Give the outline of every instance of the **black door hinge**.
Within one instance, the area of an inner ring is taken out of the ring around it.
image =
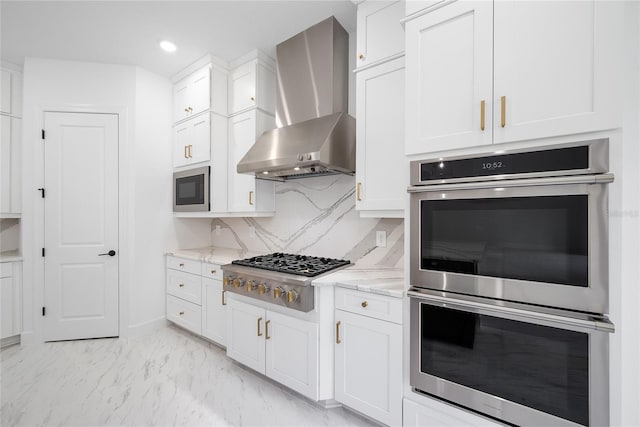
[[[45,257],[45,248],[42,248],[42,257]]]
[[[43,188],[39,188],[36,190],[41,191],[41,197],[44,198],[45,198],[45,189]]]
[[[45,316],[45,312],[46,312],[44,305],[42,308],[42,316]]]
[[[46,130],[42,129],[42,140],[45,140],[45,131]]]

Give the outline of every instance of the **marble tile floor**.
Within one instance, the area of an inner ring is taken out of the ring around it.
[[[224,350],[171,325],[146,336],[127,339],[102,339],[58,342],[24,347],[14,346],[0,350],[0,426],[117,426],[122,425],[249,426],[370,426],[371,422],[344,408],[324,409],[248,369],[242,367],[226,357]]]

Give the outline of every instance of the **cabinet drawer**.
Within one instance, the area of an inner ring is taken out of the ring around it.
[[[220,265],[205,262],[202,265],[202,276],[208,278],[219,280],[223,280],[223,273]]]
[[[202,274],[201,273],[201,262],[197,261],[180,258],[173,257],[171,256],[167,256],[167,268],[175,270],[182,271],[198,275]]]
[[[338,287],[335,291],[335,308],[346,311],[400,324],[402,323],[402,299],[348,289]]]
[[[167,272],[167,293],[194,303],[200,305],[201,305],[201,284],[202,280],[201,276],[172,270],[168,269]]]
[[[0,263],[0,278],[11,277],[12,277],[12,263],[10,262],[6,262],[4,263]]]
[[[166,316],[168,320],[173,322],[180,326],[193,332],[199,335],[201,334],[201,308],[200,306],[170,295],[167,295],[167,312]]]

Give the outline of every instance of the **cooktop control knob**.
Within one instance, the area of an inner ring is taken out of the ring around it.
[[[273,294],[274,298],[278,299],[282,297],[284,293],[284,289],[282,287],[278,287],[274,289]]]
[[[233,278],[233,276],[224,276],[223,279],[223,283],[226,287],[227,286],[231,284],[232,284]]]
[[[251,280],[249,282],[248,280],[246,284],[247,288],[247,291],[251,292],[252,291],[257,288],[255,281]]]
[[[233,285],[235,288],[239,288],[243,286],[244,284],[244,280],[239,278],[235,278],[233,281]]]
[[[291,290],[287,292],[287,300],[290,304],[291,303],[295,302],[298,298],[299,295],[297,291],[293,290]]]
[[[269,292],[270,288],[269,287],[266,283],[263,282],[258,285],[258,292],[261,296],[262,295]]]

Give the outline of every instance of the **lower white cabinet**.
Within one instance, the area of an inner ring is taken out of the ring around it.
[[[336,325],[335,358],[335,399],[343,404],[387,425],[400,425],[402,421],[402,333],[401,316],[396,317],[392,314],[396,312],[401,313],[402,299],[352,290],[337,288],[335,317]],[[352,301],[358,301],[358,304],[351,304]]]
[[[21,309],[22,304],[21,291],[22,286],[21,281],[22,263],[18,261],[0,263],[0,341],[0,346],[7,345],[19,342],[19,339],[10,339],[17,336],[21,333],[22,324]]]
[[[166,285],[167,298],[166,315],[168,320],[196,334],[204,337],[221,345],[225,345],[226,327],[226,305],[224,292],[222,288],[222,271],[219,265],[176,257],[167,254]]]
[[[454,407],[427,397],[418,396],[422,404],[421,404],[405,398],[403,402],[403,419],[402,423],[403,427],[476,427],[480,426],[487,427],[498,427],[504,425],[497,422]]]
[[[314,400],[318,400],[318,327],[315,323],[301,320],[230,298],[227,303],[227,356],[253,369]]]

